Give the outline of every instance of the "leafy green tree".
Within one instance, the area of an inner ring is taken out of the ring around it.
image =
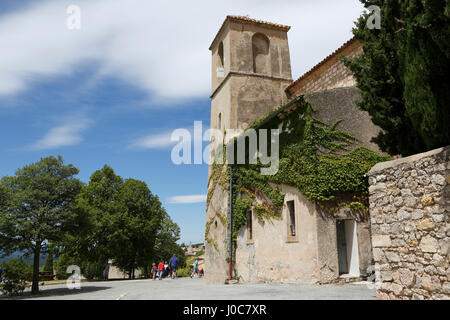
[[[115,244],[113,256],[116,265],[122,269],[129,271],[131,278],[134,278],[134,271],[139,266],[148,276],[148,267],[154,254],[154,247],[158,230],[159,230],[165,212],[159,199],[151,193],[145,182],[132,179],[126,179],[120,193],[119,203],[120,201],[121,214],[113,220],[114,228],[112,229],[117,230],[114,239],[111,240]]]
[[[6,282],[1,286],[1,290],[6,293],[12,295],[22,294],[26,287],[28,275],[32,271],[32,267],[22,259],[13,258],[9,260],[2,263],[1,266],[3,270],[2,279]]]
[[[369,112],[374,123],[384,129],[374,140],[382,150],[393,155],[399,154],[406,156],[450,144],[450,113],[447,108],[450,101],[450,83],[448,79],[450,51],[450,2],[445,0],[426,1],[416,0],[397,1],[393,0],[360,0],[366,8],[376,4],[380,9],[381,29],[369,29],[366,22],[372,17],[372,13],[364,13],[357,21],[353,33],[364,46],[364,54],[351,59],[343,58],[347,66],[354,72],[361,95],[360,108]]]
[[[161,227],[161,223],[166,213],[157,196],[152,194],[145,182],[132,179],[124,180],[115,174],[112,168],[105,166],[100,170],[96,171],[91,177],[89,184],[84,187],[77,200],[78,205],[91,214],[95,226],[87,236],[73,238],[66,250],[78,251],[71,254],[77,254],[84,260],[102,266],[108,259],[112,259],[114,264],[129,274],[130,278],[134,277],[135,269],[139,267],[146,273],[155,255],[154,248],[158,232]]]
[[[176,243],[180,238],[180,229],[178,225],[174,222],[173,222],[168,214],[165,214],[162,222],[161,227],[157,234],[155,246],[155,262],[160,260],[167,261],[171,258],[174,253],[175,253],[180,261],[181,267],[184,267],[186,263],[186,259],[185,254],[181,246]]]
[[[77,261],[83,272],[86,272],[80,264],[84,266],[88,264],[99,266],[104,266],[108,259],[112,258],[112,250],[113,246],[112,239],[118,234],[118,230],[113,230],[113,225],[117,225],[116,221],[121,212],[119,204],[119,193],[123,185],[122,177],[116,176],[112,168],[105,166],[101,170],[97,170],[91,175],[89,183],[83,187],[76,200],[77,206],[89,215],[90,227],[85,234],[80,234],[67,236],[63,245],[60,249],[60,253]]]
[[[58,158],[53,157],[43,158],[39,161],[16,171],[15,176],[3,177],[0,181],[0,201],[0,249],[5,256],[17,250],[24,250],[29,254],[34,254],[32,289],[32,293],[38,293],[39,269],[39,260],[41,253],[46,253],[49,248],[48,243],[61,241],[69,233],[74,233],[80,230],[84,224],[85,216],[83,211],[77,208],[74,201],[82,187],[82,182],[74,177],[80,171],[72,165],[65,165],[63,160],[59,155]]]

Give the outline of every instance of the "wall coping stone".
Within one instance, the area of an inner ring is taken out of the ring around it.
[[[450,153],[450,144],[449,146],[443,147],[426,152],[417,154],[407,157],[397,159],[376,164],[367,174],[369,176],[374,175],[388,168],[390,168],[406,163],[410,163],[415,162],[423,158],[430,157],[440,153],[447,153],[446,158]]]

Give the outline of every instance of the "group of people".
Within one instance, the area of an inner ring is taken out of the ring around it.
[[[169,272],[172,271],[171,278],[174,279],[177,277],[176,271],[180,264],[180,262],[178,258],[177,258],[175,254],[173,254],[173,255],[169,261],[169,263],[165,263],[162,259],[156,267],[156,263],[154,263],[153,262],[151,271],[153,276],[153,280],[154,280],[158,277],[161,281],[163,276],[165,276],[169,275]]]
[[[152,280],[156,280],[157,277],[161,281],[164,276],[169,276],[171,271],[171,278],[174,279],[177,277],[177,270],[180,265],[179,260],[174,253],[168,263],[160,260],[159,264],[153,263],[151,271],[152,273]],[[203,268],[199,270],[198,263],[199,265],[198,259],[196,259],[193,266],[190,271],[190,277],[192,278],[196,275],[201,278],[204,274]]]

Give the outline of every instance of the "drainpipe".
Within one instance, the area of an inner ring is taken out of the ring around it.
[[[228,242],[229,248],[229,260],[228,258],[229,264],[229,280],[233,279],[232,278],[232,227],[233,207],[233,202],[232,193],[233,189],[232,188],[232,166],[230,163],[229,168],[229,218],[229,244]]]

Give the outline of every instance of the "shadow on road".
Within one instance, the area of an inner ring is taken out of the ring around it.
[[[56,288],[50,288],[48,287],[40,289],[40,293],[37,295],[32,295],[28,292],[23,294],[22,296],[8,297],[0,296],[0,300],[6,299],[11,300],[31,299],[38,298],[49,298],[61,296],[71,296],[75,299],[78,294],[92,293],[93,292],[110,289],[112,287],[100,286],[82,286],[81,289]]]

